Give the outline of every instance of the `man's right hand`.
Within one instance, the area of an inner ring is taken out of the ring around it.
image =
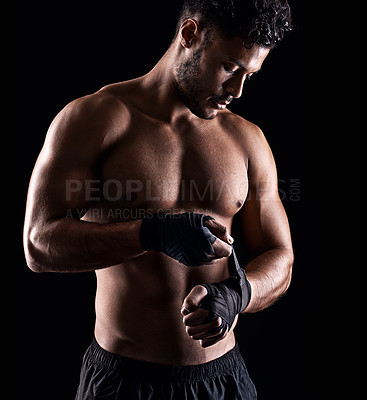
[[[231,245],[233,244],[234,240],[228,231],[227,227],[221,224],[213,218],[204,220],[204,224],[216,238],[212,246],[215,254],[209,256],[211,259],[211,263],[224,257],[228,257],[232,254],[232,249]]]
[[[140,239],[143,250],[155,250],[164,253],[182,263],[188,266],[197,266],[215,262],[216,259],[230,256],[232,249],[230,245],[233,241],[228,232],[227,228],[220,224],[211,217],[196,213],[190,212],[179,214],[154,214],[153,216],[143,218],[140,231]]]

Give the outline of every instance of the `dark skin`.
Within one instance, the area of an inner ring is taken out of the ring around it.
[[[293,258],[291,239],[287,218],[278,195],[275,163],[264,136],[258,127],[227,110],[226,103],[241,96],[245,79],[260,69],[270,49],[256,46],[246,50],[239,37],[228,40],[218,39],[202,51],[195,74],[182,81],[177,74],[181,66],[190,62],[203,41],[203,32],[195,18],[185,21],[171,47],[154,68],[146,75],[131,81],[110,85],[91,95],[75,100],[59,113],[51,125],[30,182],[24,232],[24,241],[27,263],[34,272],[78,272],[96,270],[97,281],[95,336],[100,345],[108,351],[129,357],[154,362],[181,365],[197,364],[216,359],[231,349],[235,343],[233,327],[222,337],[209,332],[221,324],[220,318],[204,324],[208,311],[197,307],[207,292],[200,284],[220,281],[228,277],[227,258],[230,254],[233,239],[230,235],[233,216],[239,212],[245,241],[253,259],[245,268],[252,290],[252,298],[245,312],[255,312],[267,307],[286,291],[290,283]],[[213,245],[215,253],[211,262],[199,267],[187,267],[161,253],[141,249],[139,234],[142,214],[160,210],[175,212],[195,211],[211,215],[215,219],[205,223],[217,238]],[[184,92],[191,81],[198,89],[196,96],[185,104],[178,92],[178,83]]]

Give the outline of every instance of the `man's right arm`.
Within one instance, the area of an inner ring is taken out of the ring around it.
[[[93,205],[86,193],[86,182],[96,178],[96,169],[105,151],[117,140],[122,138],[129,122],[129,112],[120,101],[105,93],[96,93],[73,102],[64,108],[51,124],[44,145],[36,163],[31,179],[28,194],[24,230],[24,248],[28,266],[35,272],[81,272],[99,269],[122,263],[146,253],[141,244],[141,220],[103,224],[81,220],[80,210],[86,210]],[[209,263],[215,263],[220,258],[229,256],[231,250],[228,230],[215,221],[205,221],[206,226],[216,238],[212,246],[214,253],[209,256]],[[180,226],[173,227],[179,233],[185,222],[183,218],[174,218]],[[174,256],[166,249],[157,249],[151,248],[163,252],[172,257],[181,260],[182,257]],[[78,190],[66,190],[71,182],[78,184]],[[159,230],[150,234],[154,237],[159,234]],[[174,238],[174,232],[170,232],[169,238]]]
[[[139,237],[141,220],[128,222],[118,222],[110,224],[101,224],[79,220],[78,210],[87,209],[91,204],[85,191],[85,182],[90,179],[95,179],[95,169],[104,151],[119,137],[128,117],[128,113],[122,103],[108,95],[98,93],[75,101],[64,108],[51,124],[44,145],[36,163],[31,179],[28,194],[24,230],[24,248],[28,266],[35,272],[53,271],[58,272],[78,272],[98,269],[117,264],[138,256],[145,252],[141,247]],[[81,190],[67,192],[67,182],[80,182]]]

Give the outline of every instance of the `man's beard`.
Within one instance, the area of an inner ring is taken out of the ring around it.
[[[207,113],[200,104],[200,97],[203,101],[202,96],[204,92],[200,85],[201,81],[199,77],[201,59],[203,50],[203,46],[202,46],[194,52],[192,58],[179,65],[176,71],[176,88],[180,99],[189,110],[198,117],[204,119],[212,119],[216,115],[208,116]]]

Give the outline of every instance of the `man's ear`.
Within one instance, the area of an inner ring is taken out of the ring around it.
[[[186,48],[190,48],[192,44],[196,37],[196,35],[198,31],[198,24],[196,20],[192,19],[186,19],[182,24],[180,30],[180,36],[181,34],[180,41],[181,45]]]

